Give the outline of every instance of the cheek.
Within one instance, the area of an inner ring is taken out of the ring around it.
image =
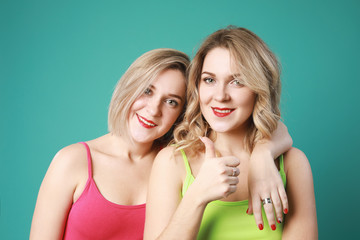
[[[249,92],[243,94],[243,98],[241,100],[242,104],[247,110],[252,112],[254,107],[255,101],[255,94],[253,92],[249,91]]]
[[[204,103],[208,102],[209,97],[210,93],[210,89],[207,88],[202,86],[202,85],[201,83],[198,90],[199,94],[199,99],[200,105],[204,104]]]
[[[131,106],[130,111],[136,111],[144,107],[145,105],[146,107],[146,98],[142,97],[139,97],[139,98],[135,100],[133,104]]]
[[[177,111],[175,110],[174,110],[163,112],[164,120],[164,126],[166,129],[167,132],[173,125],[179,116],[181,112],[181,109]]]
[[[182,109],[181,107],[181,109],[174,111],[173,111],[168,114],[169,122],[172,122],[173,125],[181,113]]]

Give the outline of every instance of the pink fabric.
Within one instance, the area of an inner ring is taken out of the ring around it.
[[[116,239],[143,239],[143,235],[145,219],[145,204],[137,205],[119,205],[106,200],[100,193],[92,176],[92,169],[90,149],[86,143],[80,142],[87,148],[88,168],[89,177],[84,190],[80,197],[72,206],[69,213],[64,236],[64,239],[69,240],[74,240],[81,239],[92,240],[107,239],[111,240]]]

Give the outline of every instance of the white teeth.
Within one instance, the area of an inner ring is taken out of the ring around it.
[[[139,119],[144,123],[149,126],[155,127],[154,126],[156,125],[154,124],[153,124],[147,121],[140,116],[138,114]]]
[[[213,110],[220,113],[229,113],[232,111],[230,110],[222,110],[216,109],[214,108]]]

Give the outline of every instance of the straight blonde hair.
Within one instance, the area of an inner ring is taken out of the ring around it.
[[[181,71],[181,72],[187,80],[186,71],[190,62],[189,58],[185,53],[173,49],[163,48],[161,49],[156,49],[145,53],[135,60],[120,79],[117,84],[113,93],[109,108],[108,117],[108,128],[111,133],[121,136],[130,141],[131,139],[128,130],[128,117],[130,109],[135,100],[146,90],[157,77],[162,72],[169,69],[175,69]],[[171,128],[168,133],[167,133],[156,141],[160,144],[168,143],[172,138],[172,134],[173,128]],[[180,122],[182,113],[176,122]]]
[[[190,65],[187,93],[187,108],[185,113],[183,122],[174,130],[174,142],[177,146],[177,149],[187,149],[190,155],[204,150],[204,146],[198,137],[203,136],[209,137],[214,141],[216,138],[216,134],[202,116],[200,108],[198,88],[205,56],[213,49],[219,47],[229,50],[231,56],[232,68],[242,74],[242,78],[244,85],[250,88],[256,94],[256,99],[249,128],[244,140],[244,144],[247,151],[251,152],[256,142],[264,138],[269,138],[272,132],[276,129],[278,120],[280,119],[280,112],[279,105],[281,88],[280,75],[280,67],[276,57],[262,40],[254,33],[244,28],[230,26],[224,29],[221,29],[208,36],[202,44],[199,49]]]

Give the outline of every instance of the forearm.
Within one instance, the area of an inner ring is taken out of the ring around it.
[[[166,155],[158,156],[153,167],[149,186],[148,202],[145,229],[145,239],[195,239],[198,233],[204,211],[208,203],[214,200],[220,199],[229,195],[236,191],[236,186],[239,181],[237,177],[239,173],[237,166],[240,164],[240,160],[233,156],[217,158],[215,152],[214,143],[209,139],[203,136],[202,140],[206,147],[205,158],[197,175],[194,181],[187,190],[183,198],[178,195],[183,182],[183,178],[174,176],[179,169],[177,165],[170,164]],[[167,178],[167,184],[161,184],[162,180]],[[179,162],[184,160],[179,156]],[[160,160],[163,165],[158,164]],[[169,174],[164,176],[164,172]]]
[[[272,159],[275,159],[287,151],[292,147],[293,142],[291,137],[288,132],[287,128],[283,123],[279,121],[277,129],[273,132],[270,139],[264,139],[260,141],[258,141],[254,147],[252,154],[252,159],[259,159],[255,157],[259,155],[271,156]],[[268,159],[270,158],[265,158]]]
[[[191,239],[196,239],[198,233],[202,218],[206,205],[200,201],[196,197],[196,189],[190,187],[182,200],[167,226],[161,234],[157,239],[159,240],[168,239],[180,239],[184,240]]]

